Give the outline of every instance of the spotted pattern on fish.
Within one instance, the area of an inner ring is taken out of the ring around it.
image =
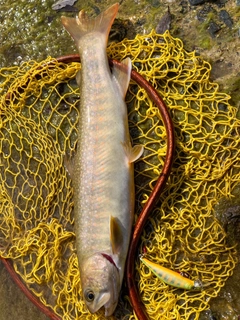
[[[131,147],[126,151],[125,145],[130,145],[127,110],[124,98],[130,78],[131,64],[128,58],[123,62],[123,68],[110,70],[106,53],[107,38],[113,21],[117,13],[119,5],[115,4],[94,19],[89,19],[82,10],[76,19],[62,17],[62,23],[75,40],[81,59],[81,74],[80,89],[81,95],[79,125],[78,130],[79,138],[76,152],[73,181],[74,193],[74,203],[76,246],[79,263],[83,296],[90,311],[95,312],[104,305],[106,317],[111,315],[116,307],[124,273],[124,267],[129,245],[134,207],[134,193],[133,166],[131,158]]]

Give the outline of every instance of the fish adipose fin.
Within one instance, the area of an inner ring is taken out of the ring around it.
[[[120,221],[116,218],[112,216],[111,215],[110,222],[110,239],[111,241],[113,254],[118,254],[121,250],[123,243],[123,236]]]
[[[70,34],[75,41],[78,48],[80,48],[81,44],[81,38],[85,35],[91,32],[95,32],[103,35],[107,46],[107,41],[111,26],[116,16],[118,11],[119,5],[120,4],[116,3],[100,14],[94,18],[89,18],[86,14],[84,10],[81,10],[76,18],[71,18],[63,16],[62,15],[61,20],[63,25]]]
[[[113,79],[116,81],[118,87],[121,94],[122,98],[125,98],[126,93],[128,88],[131,75],[131,72],[132,66],[130,58],[125,58],[121,63],[121,65],[120,66],[114,65],[112,72]]]
[[[133,147],[132,148],[131,143],[122,143],[124,149],[129,161],[129,163],[133,163],[134,162],[140,158],[144,150],[144,147],[141,145],[136,145]]]

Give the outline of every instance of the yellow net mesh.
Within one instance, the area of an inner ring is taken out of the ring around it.
[[[167,186],[160,198],[160,203],[151,216],[142,237],[142,245],[147,247],[149,259],[171,269],[187,271],[192,279],[200,279],[209,286],[198,292],[173,288],[163,283],[138,261],[136,263],[137,277],[142,298],[151,319],[198,319],[201,311],[207,309],[211,297],[216,297],[220,289],[232,273],[236,263],[236,250],[227,244],[225,232],[214,216],[214,207],[221,197],[230,197],[240,178],[240,156],[239,121],[236,115],[237,109],[229,104],[229,96],[220,92],[217,84],[209,82],[210,65],[196,56],[194,52],[185,52],[181,40],[172,38],[168,31],[163,35],[158,35],[152,32],[148,35],[138,36],[133,40],[124,40],[120,43],[111,44],[108,49],[109,56],[119,60],[129,55],[136,70],[158,90],[168,106],[174,122],[176,137],[176,150],[173,170]],[[71,181],[64,166],[64,154],[74,155],[77,138],[79,91],[74,79],[80,63],[62,64],[50,58],[40,63],[32,62],[24,63],[21,67],[5,68],[0,70],[1,87],[0,128],[0,171],[1,175],[0,190],[0,256],[13,259],[15,269],[30,290],[63,319],[105,319],[102,311],[93,316],[89,314],[82,301],[77,258],[75,250],[75,236],[73,230],[73,193]],[[162,168],[166,151],[166,134],[157,108],[149,99],[144,89],[132,82],[127,97],[129,112],[130,132],[134,143],[141,143],[145,145],[144,157],[135,164],[136,190],[136,211],[139,212],[146,201]],[[116,315],[110,318],[132,319],[136,318],[123,293]]]

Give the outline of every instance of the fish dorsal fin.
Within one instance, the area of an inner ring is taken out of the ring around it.
[[[115,217],[111,216],[110,221],[110,239],[112,247],[113,254],[118,254],[120,251],[122,247],[123,243],[123,237],[120,220]]]
[[[133,163],[135,161],[140,158],[144,150],[144,147],[141,145],[136,145],[133,147],[132,148],[131,143],[122,143],[124,149],[126,154],[129,161],[129,163]]]
[[[125,58],[121,63],[121,65],[120,66],[116,65],[113,66],[112,74],[113,78],[116,82],[118,86],[122,97],[125,98],[126,93],[128,88],[131,75],[131,72],[132,66],[130,58]]]

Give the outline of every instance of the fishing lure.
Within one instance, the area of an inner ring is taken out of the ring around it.
[[[201,289],[203,286],[200,280],[192,280],[181,275],[180,273],[176,272],[150,261],[143,256],[140,256],[140,260],[159,278],[164,282],[174,287],[190,290],[195,289]]]

